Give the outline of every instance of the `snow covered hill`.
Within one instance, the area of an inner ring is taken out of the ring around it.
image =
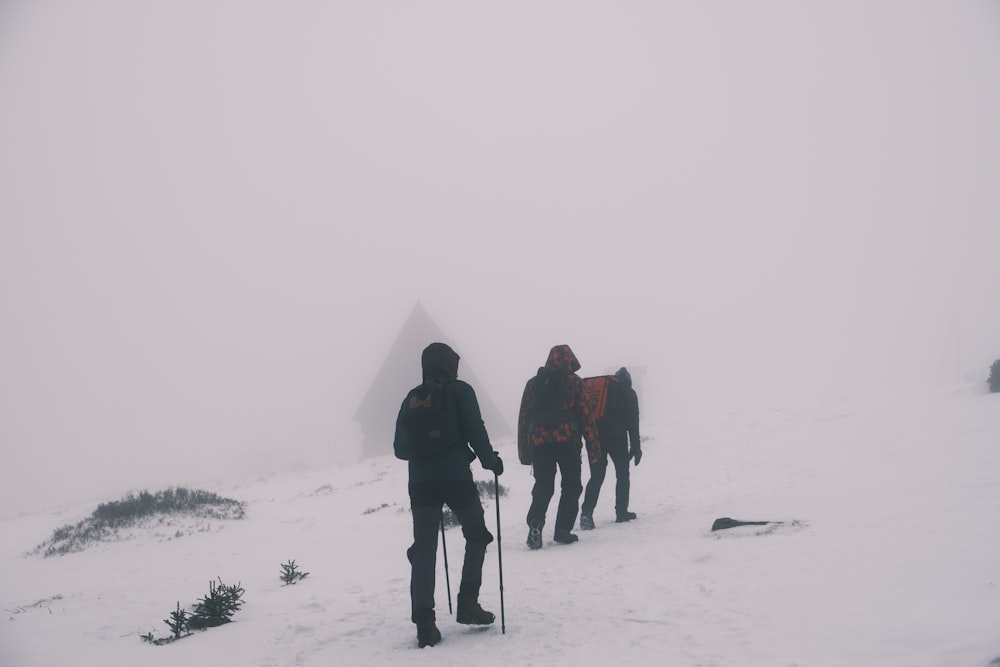
[[[595,665],[980,667],[1000,660],[1000,478],[1000,397],[967,386],[947,393],[851,401],[702,420],[679,416],[657,421],[653,405],[644,416],[645,458],[633,475],[633,504],[640,518],[626,525],[613,523],[613,484],[606,483],[595,516],[598,528],[568,547],[551,542],[551,517],[541,552],[526,549],[524,523],[532,482],[528,467],[518,466],[512,441],[496,443],[507,464],[501,510],[506,633],[501,633],[497,544],[488,549],[481,603],[499,616],[496,625],[484,628],[459,627],[449,615],[443,566],[439,555],[437,607],[443,642],[419,651],[409,617],[407,548],[410,538],[405,465],[388,457],[330,469],[308,469],[200,487],[247,503],[247,519],[141,531],[127,539],[56,558],[25,555],[58,527],[81,520],[95,508],[91,503],[24,515],[0,521],[0,602],[5,618],[0,628],[0,665],[7,667],[227,666],[428,665]],[[216,578],[245,587],[245,605],[232,622],[160,647],[141,642],[139,634],[168,635],[163,619],[176,607],[193,603]],[[448,529],[447,540],[452,592],[457,589],[463,540],[458,529]],[[747,527],[711,533],[712,521],[724,517],[785,522],[776,528]],[[292,558],[311,575],[294,586],[282,585],[279,566]],[[487,522],[495,532],[495,505],[487,500]],[[130,489],[109,492],[112,501]]]

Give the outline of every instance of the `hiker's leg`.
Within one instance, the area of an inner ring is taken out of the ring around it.
[[[527,523],[529,527],[544,525],[548,507],[555,490],[555,482],[556,466],[555,449],[553,445],[542,445],[535,448],[533,459],[532,468],[535,480],[532,492],[532,501],[527,514]]]
[[[559,446],[557,458],[561,481],[561,490],[555,526],[556,531],[571,531],[574,527],[579,509],[579,503],[582,492],[581,472],[582,468],[580,447],[570,444]]]
[[[485,525],[484,512],[476,485],[471,481],[456,481],[447,495],[447,503],[461,525],[466,544],[459,594],[460,598],[477,601],[482,580],[482,569],[487,546],[494,538]]]
[[[418,483],[410,487],[410,495],[414,542],[407,551],[407,556],[411,564],[411,617],[414,622],[425,618],[434,607],[434,599],[437,543],[442,514],[442,499],[436,487],[430,483]]]
[[[616,501],[615,506],[617,514],[622,514],[628,511],[630,499],[630,462],[628,456],[628,452],[626,447],[617,447],[610,450],[609,454],[614,464],[616,476]]]
[[[590,473],[590,477],[587,484],[581,509],[581,513],[585,515],[592,515],[599,497],[600,491],[605,478],[608,462],[608,458],[606,454],[602,454],[601,458],[596,462],[589,464]]]

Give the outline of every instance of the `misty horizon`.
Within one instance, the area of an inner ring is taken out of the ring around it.
[[[182,2],[166,4],[110,0],[99,4],[9,2],[0,8],[0,298],[5,333],[0,351],[0,443],[5,461],[0,500],[7,511],[143,486],[358,459],[361,434],[353,416],[416,302],[424,306],[511,424],[524,386],[554,344],[570,344],[588,376],[623,366],[643,368],[642,419],[653,423],[837,400],[857,394],[979,384],[1000,352],[999,248],[1000,244],[1000,8],[991,2],[671,3],[392,6]]]

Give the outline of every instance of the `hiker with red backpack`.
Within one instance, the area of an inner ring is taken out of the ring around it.
[[[548,506],[555,491],[555,479],[557,468],[561,476],[561,490],[553,534],[554,542],[570,545],[579,539],[571,531],[576,522],[582,490],[581,471],[582,437],[586,439],[589,461],[593,463],[601,457],[601,446],[581,379],[575,372],[580,369],[580,363],[568,345],[558,345],[551,348],[545,366],[527,381],[523,394],[518,418],[518,453],[521,464],[531,465],[535,481],[527,517],[528,528],[527,547],[539,550],[542,546],[542,529],[545,523]]]
[[[437,548],[439,528],[443,539],[442,507],[447,504],[461,525],[466,544],[460,587],[457,599],[456,621],[462,624],[485,625],[493,623],[496,615],[481,608],[478,600],[482,581],[482,569],[487,547],[494,539],[485,524],[484,512],[469,464],[478,458],[484,468],[498,476],[503,473],[503,463],[490,443],[474,390],[469,384],[457,379],[459,355],[445,343],[432,343],[423,350],[421,361],[423,382],[408,393],[401,406],[396,423],[394,450],[396,457],[408,461],[410,498],[414,541],[407,554],[411,567],[411,620],[416,624],[418,647],[433,646],[442,639],[435,622],[434,597]]]
[[[601,376],[582,380],[592,406],[603,451],[601,457],[590,462],[590,477],[586,489],[580,515],[580,530],[591,530],[595,527],[593,514],[606,473],[609,456],[614,464],[616,476],[615,500],[616,522],[626,522],[636,519],[636,513],[629,511],[630,493],[630,461],[634,459],[636,467],[641,462],[642,454],[639,431],[639,411],[637,394],[633,388],[631,376],[626,368],[622,367],[612,376]]]

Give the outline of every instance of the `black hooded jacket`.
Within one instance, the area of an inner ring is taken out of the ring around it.
[[[490,469],[495,465],[496,457],[484,424],[474,389],[469,384],[457,379],[459,355],[445,343],[431,343],[422,353],[421,361],[424,384],[435,380],[446,384],[446,391],[455,401],[459,423],[460,440],[456,446],[434,455],[417,458],[411,458],[405,429],[400,422],[406,405],[401,405],[397,419],[393,446],[396,458],[409,461],[409,483],[450,480],[473,480],[470,463],[477,456],[485,469]]]
[[[633,388],[631,375],[626,368],[622,367],[613,375],[619,384],[619,397],[614,414],[606,413],[603,419],[598,419],[597,424],[602,444],[606,449],[621,448],[628,449],[630,445],[635,448],[640,448],[641,439],[639,432],[639,410],[637,394]]]

